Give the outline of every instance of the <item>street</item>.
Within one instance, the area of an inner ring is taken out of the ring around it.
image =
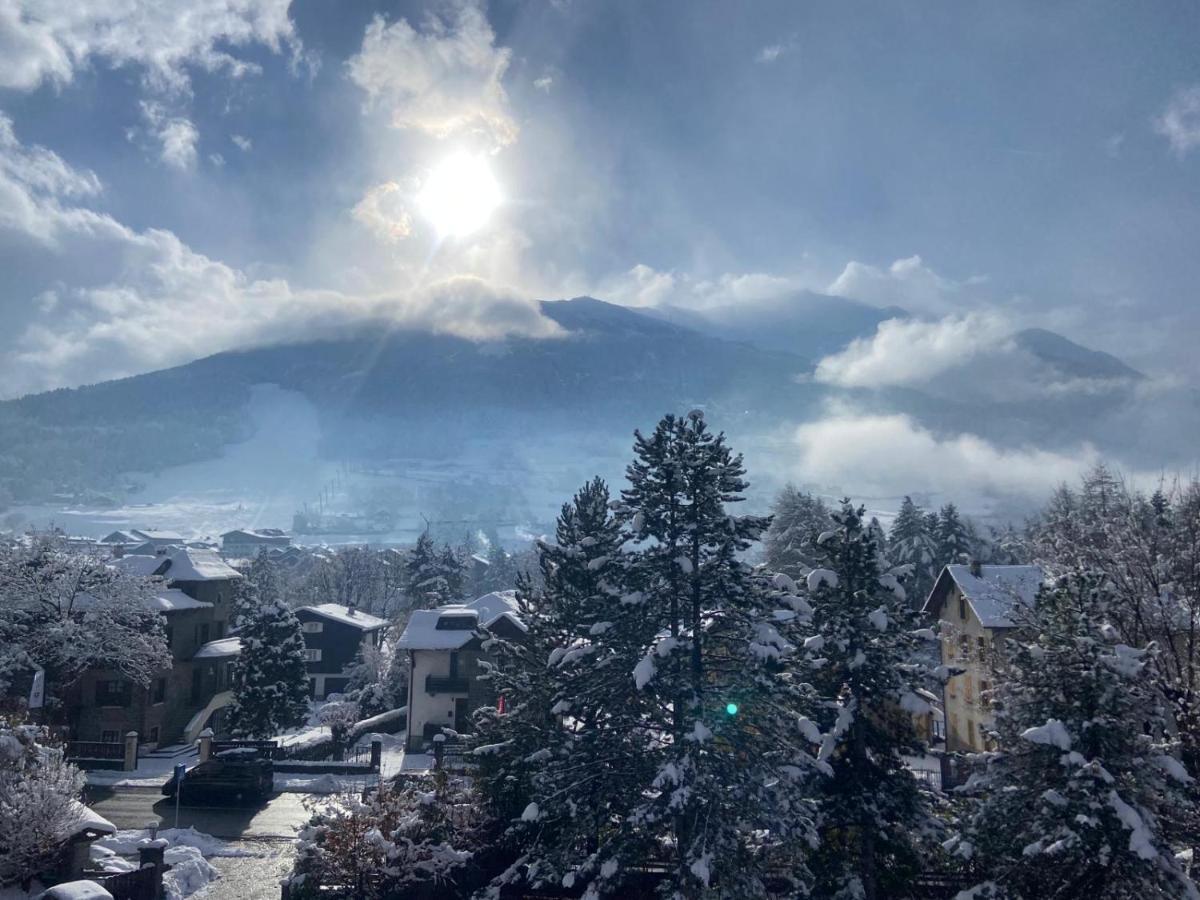
[[[294,840],[297,827],[303,825],[310,815],[302,802],[306,799],[319,802],[320,798],[294,793],[280,793],[272,796],[267,802],[248,806],[180,806],[179,811],[179,826],[185,828],[190,826],[201,832],[229,840]],[[119,828],[143,828],[152,822],[168,828],[175,825],[175,801],[163,796],[158,788],[114,788],[89,786],[84,802]]]

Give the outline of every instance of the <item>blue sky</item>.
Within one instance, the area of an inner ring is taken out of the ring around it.
[[[128,374],[263,340],[301,338],[381,318],[481,338],[553,332],[529,300],[589,293],[624,303],[747,304],[801,289],[837,292],[879,304],[897,303],[933,319],[985,311],[1011,324],[1050,326],[1153,372],[1196,375],[1190,339],[1199,323],[1194,294],[1200,281],[1200,11],[1193,3],[772,3],[496,2],[489,5],[241,0],[139,3],[0,0],[0,354],[7,394]],[[460,151],[485,159],[505,198],[484,228],[449,240],[423,220],[414,199],[439,162]]]

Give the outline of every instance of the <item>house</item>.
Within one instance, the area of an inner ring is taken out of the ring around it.
[[[989,706],[990,692],[995,682],[995,672],[1003,657],[1004,634],[1016,626],[1020,607],[1032,607],[1045,575],[1039,567],[1030,565],[983,565],[973,562],[968,565],[948,565],[941,572],[922,610],[941,622],[941,662],[961,672],[948,679],[944,687],[946,750],[961,752],[979,752],[989,748],[991,742],[985,737],[993,722]]]
[[[223,690],[219,661],[199,653],[206,645],[226,637],[231,620],[234,589],[242,575],[227,565],[214,551],[182,547],[152,555],[132,555],[113,560],[112,566],[129,574],[160,577],[164,583],[147,602],[162,615],[173,664],[143,689],[111,670],[89,670],[69,691],[66,700],[73,740],[119,742],[128,731],[136,731],[144,747],[192,739],[205,725],[194,721],[199,713],[216,711],[211,702]]]
[[[225,557],[247,559],[256,557],[261,550],[283,550],[291,546],[291,537],[281,529],[266,528],[262,529],[238,529],[221,534],[222,541],[221,552]]]
[[[300,607],[295,612],[303,632],[311,696],[321,700],[331,694],[345,691],[349,678],[349,673],[360,652],[367,648],[380,646],[387,622],[383,619],[361,612],[354,607],[330,603]]]
[[[514,591],[488,593],[470,604],[414,611],[396,646],[409,652],[408,751],[420,751],[444,726],[459,731],[470,731],[470,716],[476,709],[495,703],[497,699],[486,683],[478,680],[482,670],[480,662],[488,659],[480,634],[483,629],[504,638],[521,639],[526,629],[518,617]]]

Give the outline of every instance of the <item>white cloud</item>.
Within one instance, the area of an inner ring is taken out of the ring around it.
[[[432,14],[418,31],[403,19],[388,25],[378,16],[367,28],[360,52],[347,62],[351,79],[367,93],[370,105],[387,110],[393,127],[418,131],[439,138],[471,134],[481,136],[495,149],[515,142],[519,128],[510,111],[502,80],[510,62],[511,50],[494,45],[495,36],[483,11],[473,3],[459,3],[444,18]]]
[[[1156,132],[1167,138],[1172,150],[1181,157],[1200,146],[1200,84],[1178,89],[1170,99],[1163,113],[1153,121]]]
[[[148,84],[159,90],[184,90],[189,86],[188,65],[208,71],[224,70],[236,77],[257,70],[254,65],[234,55],[234,50],[258,43],[277,51],[284,45],[298,46],[288,12],[291,0],[61,0],[0,0],[0,87],[29,91],[48,81],[59,85],[70,82],[78,70],[98,58],[115,67],[130,65],[143,67]]]
[[[824,484],[856,496],[893,498],[908,493],[942,494],[961,499],[1015,495],[1041,499],[1060,483],[1073,481],[1100,458],[1094,447],[1085,444],[1068,454],[1033,448],[1002,449],[971,433],[939,437],[904,414],[860,415],[848,412],[799,426],[793,434],[797,451],[795,477],[803,482]]]
[[[694,309],[701,309],[759,302],[780,298],[812,287],[817,283],[811,275],[777,275],[766,273],[725,273],[712,278],[699,278],[671,271],[657,270],[648,265],[639,263],[622,275],[604,280],[592,289],[597,297],[630,306],[678,305]]]
[[[545,93],[549,93],[551,91],[554,81],[553,76],[547,74],[534,80],[533,84],[535,88]]]
[[[9,394],[96,381],[188,361],[204,354],[251,345],[350,334],[367,326],[431,331],[481,341],[514,336],[555,337],[562,329],[542,314],[536,302],[522,293],[498,288],[477,277],[449,277],[401,290],[322,291],[297,288],[282,279],[256,279],[233,267],[194,251],[168,230],[135,231],[108,215],[79,205],[78,200],[98,194],[102,187],[93,173],[76,170],[51,151],[19,144],[8,119],[0,115],[0,229],[20,233],[44,246],[51,271],[60,268],[64,259],[72,259],[74,285],[39,294],[32,324],[0,345],[5,392]]]
[[[379,238],[389,242],[395,242],[408,238],[412,231],[412,217],[405,203],[404,195],[400,184],[394,181],[390,181],[372,187],[352,211],[352,216]]]
[[[874,336],[854,340],[841,352],[824,358],[817,364],[815,376],[818,381],[845,387],[880,387],[921,384],[982,354],[989,354],[1012,349],[1011,335],[1014,329],[1004,318],[992,313],[974,313],[963,316],[951,316],[932,322],[909,319],[890,319],[880,323]]]
[[[854,261],[849,262],[841,273],[827,288],[828,293],[871,303],[878,306],[899,305],[913,312],[922,311],[941,313],[956,310],[975,302],[968,289],[985,281],[983,277],[975,276],[963,281],[956,281],[942,276],[926,265],[919,255],[894,261],[887,269]]]
[[[760,63],[767,64],[774,62],[785,52],[785,46],[778,44],[764,46],[756,56],[756,61]]]
[[[230,139],[238,148],[244,152],[249,152],[253,147],[253,143],[251,138],[238,134],[233,134]]]
[[[160,157],[163,162],[181,171],[190,171],[194,169],[197,161],[197,143],[200,135],[194,124],[187,117],[169,115],[160,103],[150,102],[142,102],[142,111],[149,130],[160,146]]]

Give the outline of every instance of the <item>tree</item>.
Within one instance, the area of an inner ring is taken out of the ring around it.
[[[798,680],[810,682],[824,704],[818,720],[821,759],[829,775],[814,782],[815,820],[821,843],[808,863],[816,880],[815,896],[870,899],[905,896],[929,851],[920,841],[935,826],[928,798],[904,764],[904,755],[922,752],[908,714],[928,711],[928,704],[916,694],[925,673],[917,661],[924,638],[917,632],[917,620],[893,567],[881,557],[863,520],[864,510],[845,503],[833,517],[837,528],[820,544],[824,565],[808,574],[807,599],[812,608],[811,624],[803,624],[792,640],[805,649],[791,664]]]
[[[369,717],[403,706],[407,700],[408,668],[397,655],[388,651],[385,645],[377,646],[369,644],[361,648],[350,670],[346,696],[358,705],[363,715]]]
[[[985,774],[975,776],[967,786],[983,796],[965,828],[956,852],[973,862],[984,880],[975,897],[1198,898],[1200,893],[1176,862],[1168,838],[1173,829],[1195,835],[1194,802],[1187,792],[1194,780],[1177,757],[1180,745],[1171,734],[1165,705],[1150,674],[1156,647],[1134,648],[1122,642],[1109,617],[1114,596],[1104,575],[1077,571],[1043,588],[1033,609],[1022,609],[1016,636],[1007,641],[1003,679],[998,679],[995,733],[1001,750],[989,757]]]
[[[232,667],[233,701],[228,710],[229,731],[240,737],[269,738],[304,722],[308,713],[308,679],[303,635],[299,621],[291,609],[278,594],[271,594],[278,584],[271,571],[274,567],[264,555],[260,555],[250,576],[239,584],[235,630],[241,642],[241,650]]]
[[[16,882],[27,882],[55,864],[66,840],[81,820],[82,805],[78,802],[84,783],[84,776],[80,770],[65,760],[61,751],[48,745],[46,729],[0,718],[0,850],[0,885]]]
[[[912,606],[919,609],[928,595],[938,574],[938,548],[931,526],[930,517],[906,495],[889,534],[888,548],[891,558],[895,563],[909,566],[910,570],[904,581]]]
[[[156,583],[150,579],[131,576],[112,568],[95,556],[69,551],[55,535],[35,535],[27,542],[11,542],[0,546],[0,691],[14,671],[37,666],[46,670],[47,685],[54,691],[70,686],[89,669],[108,669],[144,687],[171,662],[161,618],[151,603]]]
[[[772,520],[764,538],[765,562],[771,572],[782,572],[794,578],[803,577],[815,564],[816,555],[814,551],[818,537],[834,526],[830,511],[821,499],[788,483],[780,493],[772,508]]]
[[[937,550],[935,563],[939,566],[966,562],[975,555],[976,541],[972,539],[972,530],[967,522],[963,521],[953,503],[948,503],[942,506],[937,516],[937,526],[934,534]]]
[[[405,567],[408,583],[409,609],[421,609],[432,608],[461,601],[465,575],[463,564],[453,549],[448,544],[438,549],[427,530],[419,538],[410,555]]]

